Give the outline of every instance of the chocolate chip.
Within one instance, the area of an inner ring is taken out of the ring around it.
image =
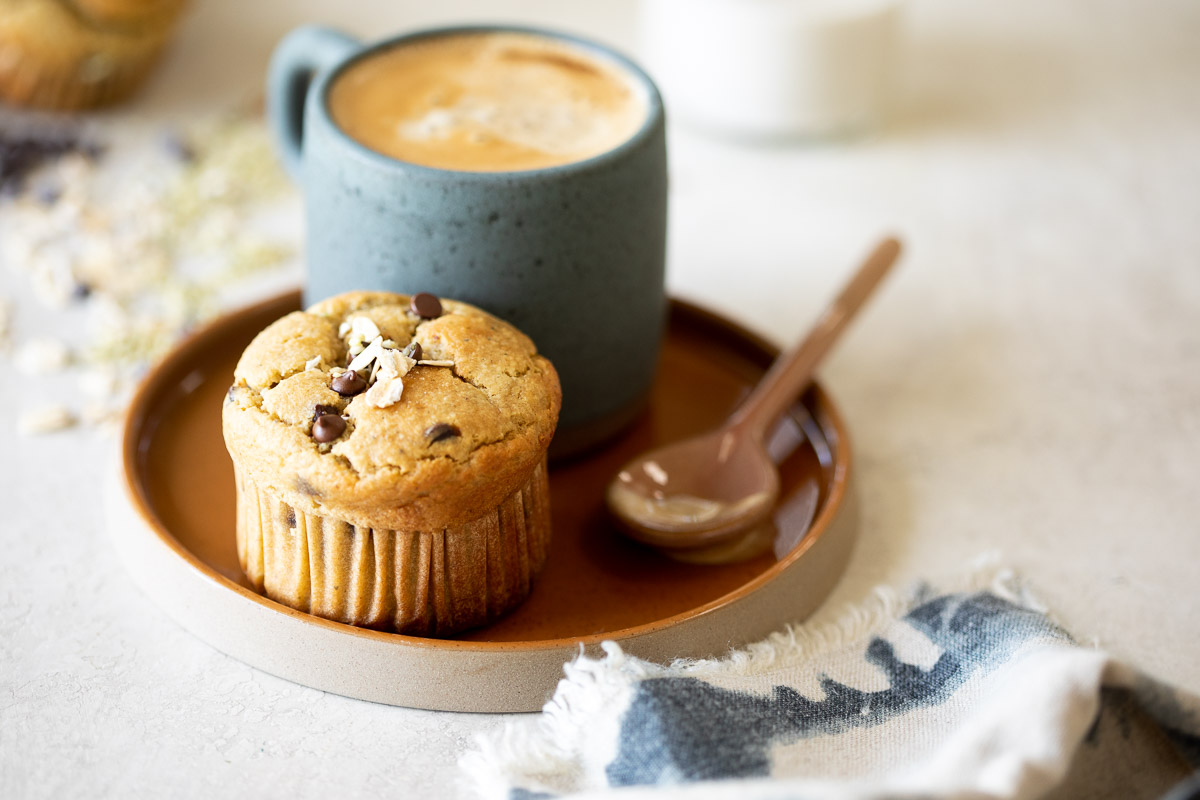
[[[313,420],[314,422],[318,417],[326,415],[336,415],[340,416],[341,411],[337,406],[321,404],[317,404],[314,409]]]
[[[342,417],[336,414],[323,414],[314,421],[312,429],[312,438],[319,443],[326,443],[337,439],[346,430],[346,422]]]
[[[366,381],[355,370],[348,370],[331,379],[331,388],[343,397],[352,397],[364,391],[367,387]]]
[[[420,343],[413,341],[403,349],[402,354],[416,361],[421,361],[423,351]]]
[[[433,425],[426,429],[425,435],[430,444],[449,438],[460,436],[461,432],[458,427],[447,423],[441,422]]]
[[[443,312],[442,305],[437,297],[429,293],[422,292],[411,297],[410,308],[415,314],[423,319],[431,319],[439,317]]]

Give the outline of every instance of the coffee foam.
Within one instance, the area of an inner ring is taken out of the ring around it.
[[[582,160],[614,148],[638,130],[647,113],[646,97],[639,84],[618,65],[556,40],[530,34],[484,33],[448,35],[397,46],[352,65],[334,83],[328,100],[334,120],[352,137],[383,154],[428,166],[471,171],[503,171],[538,168]]]

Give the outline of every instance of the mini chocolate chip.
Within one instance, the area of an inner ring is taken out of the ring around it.
[[[460,436],[461,432],[458,427],[447,423],[441,422],[433,425],[426,429],[425,435],[430,444],[449,438]]]
[[[297,524],[297,520],[294,508],[288,507],[286,515],[286,521],[289,527],[295,528]]]
[[[319,417],[325,415],[339,415],[340,417],[341,411],[337,406],[321,404],[319,404],[314,407],[313,422]]]
[[[346,422],[342,417],[336,414],[323,414],[314,421],[312,429],[312,438],[319,443],[326,443],[337,439],[346,430]]]
[[[419,342],[413,341],[403,349],[402,354],[416,361],[420,361],[422,357],[422,347]]]
[[[366,381],[355,370],[348,370],[331,379],[331,388],[343,397],[352,397],[364,391],[367,387]]]
[[[410,308],[415,314],[423,319],[431,319],[439,317],[443,312],[442,305],[437,297],[429,293],[422,292],[411,297]]]

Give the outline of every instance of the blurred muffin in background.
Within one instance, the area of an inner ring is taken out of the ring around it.
[[[169,40],[186,0],[0,0],[0,99],[10,104],[57,110],[94,108],[122,100],[140,85]]]

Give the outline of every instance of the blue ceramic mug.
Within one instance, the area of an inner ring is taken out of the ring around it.
[[[644,406],[654,376],[667,308],[664,279],[667,202],[667,167],[662,100],[653,83],[636,64],[603,46],[559,33],[523,28],[489,26],[422,31],[367,45],[340,32],[318,27],[299,28],[283,39],[273,55],[268,80],[268,111],[282,160],[304,192],[307,229],[307,304],[350,289],[433,293],[474,303],[520,327],[556,366],[563,386],[563,407],[553,452],[559,455],[580,451],[611,437],[633,419]],[[469,172],[428,167],[400,161],[367,148],[341,131],[328,110],[329,89],[348,65],[382,51],[431,36],[513,30],[561,41],[620,67],[645,94],[644,122],[628,140],[597,156],[557,166],[513,172]]]

